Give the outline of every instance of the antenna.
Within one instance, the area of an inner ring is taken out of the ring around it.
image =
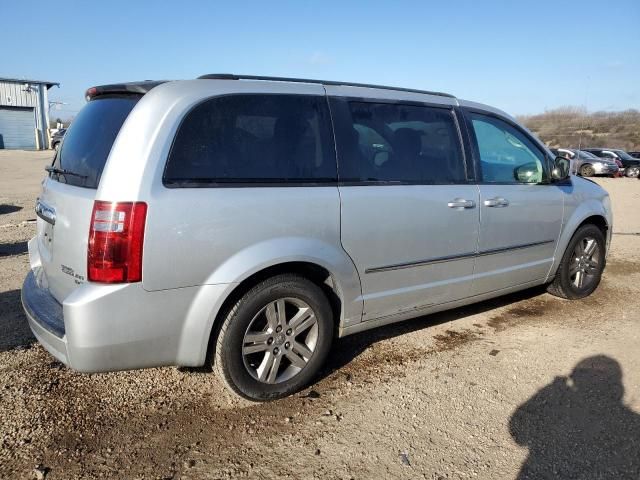
[[[580,130],[580,134],[579,138],[578,149],[580,152],[581,148],[582,137],[585,125],[584,125],[586,118],[588,110],[587,107],[589,86],[590,76],[588,75],[586,80],[585,95],[584,106],[585,110],[585,114],[582,119]]]

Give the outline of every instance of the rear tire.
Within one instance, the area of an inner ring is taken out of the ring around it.
[[[595,175],[595,170],[592,165],[588,164],[581,166],[580,171],[580,175],[584,177],[590,177]]]
[[[245,399],[259,402],[282,398],[302,389],[313,379],[324,362],[331,347],[334,323],[332,309],[322,289],[304,277],[294,274],[283,274],[265,280],[251,289],[227,312],[216,341],[214,369],[230,391]]]
[[[569,243],[559,266],[553,281],[547,288],[548,292],[559,297],[572,300],[584,298],[592,293],[598,287],[605,264],[605,253],[606,244],[604,236],[600,229],[592,224],[586,224],[577,230]]]

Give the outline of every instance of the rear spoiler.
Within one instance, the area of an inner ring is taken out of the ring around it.
[[[155,87],[167,81],[155,81],[147,80],[145,81],[95,86],[88,89],[85,94],[85,99],[89,101],[97,96],[111,94],[136,94],[143,95],[145,94]]]

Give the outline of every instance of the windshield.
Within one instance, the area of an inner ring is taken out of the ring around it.
[[[626,160],[634,160],[634,158],[632,157],[626,152],[622,150],[613,150],[613,152],[617,154],[621,159]]]
[[[139,96],[123,96],[98,98],[91,101],[82,109],[66,133],[62,147],[54,162],[54,167],[75,174],[69,175],[51,173],[50,176],[63,183],[89,188],[97,188],[100,178],[113,143],[120,129],[128,115],[139,99]]]

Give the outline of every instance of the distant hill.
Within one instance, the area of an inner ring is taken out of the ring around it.
[[[529,116],[521,116],[517,119],[525,125],[550,147],[576,148],[580,147],[601,147],[620,148],[626,150],[640,150],[640,111],[633,109],[620,112],[598,112],[588,113],[585,109],[576,107],[563,107],[558,109],[547,111],[541,114]]]

